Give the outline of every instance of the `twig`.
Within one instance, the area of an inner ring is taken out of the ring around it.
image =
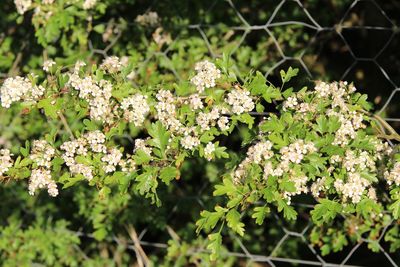
[[[59,117],[65,128],[69,134],[72,140],[75,140],[75,138],[72,131],[69,126],[65,117],[62,113],[63,112],[58,112]]]
[[[136,231],[132,225],[129,225],[127,228],[128,233],[130,237],[134,244],[135,250],[137,255],[138,261],[139,266],[150,266],[148,257],[142,248]]]

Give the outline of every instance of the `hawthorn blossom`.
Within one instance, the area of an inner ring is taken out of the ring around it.
[[[9,170],[13,165],[12,155],[9,149],[1,149],[0,152],[0,176],[1,176]]]
[[[243,113],[252,111],[255,107],[255,105],[251,97],[250,96],[250,92],[245,90],[237,89],[235,89],[230,92],[229,92],[225,101],[228,104],[232,107],[232,111],[234,114],[238,114],[238,115]]]
[[[17,12],[21,15],[22,15],[30,8],[32,4],[32,0],[14,0],[14,3],[17,9]]]
[[[214,151],[215,151],[215,144],[211,142],[209,142],[206,146],[204,150],[205,157],[206,157],[209,162],[212,159]]]
[[[52,66],[53,66],[57,63],[55,61],[51,60],[48,60],[44,61],[43,65],[43,69],[45,72],[49,72],[51,70]]]
[[[216,84],[216,80],[220,78],[221,76],[220,70],[212,63],[206,60],[196,63],[195,67],[195,71],[198,73],[191,79],[191,81],[196,87],[199,93],[205,92],[204,91],[204,89],[214,87]]]
[[[150,108],[147,102],[147,96],[139,94],[135,94],[134,96],[128,97],[123,99],[120,107],[124,112],[124,118],[130,122],[131,122],[137,127],[142,125],[145,119],[145,117],[150,110]]]
[[[7,78],[4,82],[0,89],[0,99],[2,107],[9,108],[13,102],[16,102],[21,100],[26,101],[37,101],[40,97],[44,95],[45,89],[43,86],[39,86],[33,85],[29,79],[18,76],[15,77]]]
[[[48,192],[49,195],[53,197],[57,196],[59,192],[58,191],[56,183],[52,180],[51,174],[50,170],[46,169],[36,169],[32,170],[31,175],[29,179],[29,193],[30,195],[34,195],[37,189],[40,189],[47,188]]]

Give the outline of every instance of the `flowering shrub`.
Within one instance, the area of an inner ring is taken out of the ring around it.
[[[210,232],[208,249],[212,250],[211,259],[215,260],[220,254],[222,243],[222,229],[226,227],[242,237],[246,230],[243,217],[250,216],[260,226],[273,208],[282,213],[286,220],[296,220],[297,213],[291,204],[301,197],[311,195],[316,204],[310,214],[314,224],[310,241],[322,247],[323,252],[338,251],[350,240],[354,241],[366,235],[375,240],[388,221],[400,219],[400,190],[399,154],[385,140],[399,139],[394,130],[377,116],[369,113],[370,105],[351,83],[343,82],[328,83],[317,81],[314,88],[295,90],[286,86],[297,74],[298,70],[290,68],[281,72],[282,86],[277,87],[267,81],[260,72],[250,73],[241,83],[232,71],[229,59],[224,57],[215,64],[206,60],[197,63],[190,81],[151,87],[136,87],[129,81],[130,66],[116,56],[106,58],[99,66],[78,61],[70,70],[49,61],[44,62],[45,78],[40,80],[35,74],[7,78],[1,87],[1,107],[12,110],[13,106],[22,106],[22,117],[37,111],[46,115],[48,128],[33,140],[28,140],[15,156],[7,149],[1,149],[0,174],[3,180],[28,180],[28,191],[32,196],[45,188],[51,197],[56,197],[65,189],[85,182],[103,198],[115,194],[140,194],[160,206],[163,200],[158,196],[160,184],[170,185],[181,178],[181,168],[186,160],[201,157],[208,161],[225,159],[225,169],[221,183],[215,186],[214,196],[223,196],[213,210],[203,211],[197,223],[197,232],[204,230]],[[221,144],[225,138],[244,126],[249,136],[243,142],[248,152],[243,155],[233,156],[232,149]],[[351,222],[358,226],[352,235],[346,234],[345,227],[332,233],[332,227]],[[332,235],[341,235],[341,242],[335,246],[323,239]],[[123,138],[131,138],[135,136],[133,149],[123,145]],[[387,234],[389,242],[397,228]],[[97,231],[97,238],[102,239],[102,233]]]
[[[370,250],[395,252],[400,248],[399,211],[400,163],[397,146],[393,145],[400,137],[383,119],[373,114],[365,95],[358,94],[353,85],[345,82],[308,82],[307,75],[293,68],[279,72],[288,63],[324,80],[337,80],[348,64],[341,38],[347,40],[346,30],[382,20],[382,12],[363,14],[356,9],[370,1],[329,1],[322,7],[318,1],[224,1],[18,0],[3,0],[0,12],[0,174],[2,202],[0,206],[0,264],[6,266],[44,265],[49,266],[124,266],[136,261],[139,266],[237,266],[265,260],[265,255],[295,259],[305,255],[304,241],[313,246],[320,255],[341,260],[349,245],[367,243]],[[354,81],[379,106],[387,95],[375,89],[384,87],[381,80],[358,65]],[[393,57],[379,56],[366,43],[364,38],[358,38],[362,44],[352,56],[373,53],[375,62],[393,78],[393,73],[385,68],[382,57],[392,62]],[[385,47],[386,53],[397,47],[394,38]],[[355,49],[356,39],[344,45]],[[378,259],[376,255],[366,257],[360,256],[361,260]],[[296,234],[296,238],[287,238],[289,231]],[[393,4],[386,3],[386,10],[392,9]],[[327,67],[320,62],[334,62]]]

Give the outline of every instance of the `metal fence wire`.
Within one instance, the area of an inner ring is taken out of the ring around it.
[[[261,41],[271,44],[265,50],[273,48],[276,58],[272,65],[268,64],[268,56],[255,67],[263,65],[264,76],[271,76],[274,72],[288,65],[298,66],[311,79],[318,79],[324,76],[331,67],[335,72],[328,77],[332,79],[354,81],[361,92],[366,92],[373,97],[378,113],[388,122],[397,128],[400,121],[398,103],[400,92],[400,78],[398,50],[400,42],[398,19],[395,8],[400,12],[400,4],[393,1],[356,0],[347,2],[342,9],[327,20],[322,19],[330,9],[327,5],[332,2],[340,4],[341,1],[318,1],[319,3],[309,8],[316,1],[282,0],[271,1],[264,7],[271,9],[267,16],[261,18],[257,12],[257,6],[252,10],[232,0],[215,0],[205,9],[207,13],[221,13],[220,17],[233,16],[231,25],[221,24],[219,20],[209,21],[200,18],[198,22],[187,25],[182,29],[201,36],[212,58],[221,57],[221,52],[226,52],[226,47],[220,47],[213,39],[230,38],[233,34],[237,40],[228,48],[232,56],[244,46],[251,45],[260,47]],[[294,231],[280,224],[281,238],[274,244],[270,253],[264,255],[252,254],[240,238],[231,236],[241,250],[222,252],[226,256],[232,256],[245,261],[249,266],[374,266],[378,263],[382,266],[399,266],[398,257],[388,252],[381,243],[390,224],[385,227],[378,239],[379,253],[374,254],[375,262],[364,262],[360,265],[358,252],[366,247],[371,240],[363,239],[352,247],[346,247],[343,257],[329,258],[323,257],[307,240],[312,222],[307,222],[301,231]],[[147,228],[136,235],[128,247],[137,254],[138,261],[143,262],[143,253],[148,249],[167,249],[168,243],[154,242],[151,237],[147,241],[148,232]],[[304,255],[297,258],[281,256],[280,250],[285,249],[285,244],[295,238],[303,244]],[[302,42],[300,49],[296,50],[296,44],[287,44],[285,40],[280,40],[276,32],[285,28],[296,29],[289,33],[298,36],[297,42]],[[162,57],[166,60],[170,60],[169,53],[175,42],[184,37],[178,35],[172,44],[161,51],[148,56],[142,64],[146,65],[153,57]],[[327,47],[342,54],[345,58],[334,52],[327,53],[330,57],[321,57]],[[188,254],[208,253],[204,246],[200,249],[190,250]],[[111,46],[104,50],[91,49],[93,52],[106,55]],[[287,8],[296,11],[291,19],[287,17]],[[179,79],[180,75],[177,70],[169,66],[172,73]],[[192,198],[203,206],[200,194]],[[176,234],[170,227],[169,232],[171,239],[177,238]],[[155,10],[158,1],[155,1],[147,10]],[[172,218],[179,205],[179,201],[171,211]],[[88,234],[77,233],[81,236],[92,237]],[[286,13],[285,20],[282,20],[281,13]],[[118,238],[114,236],[113,241],[119,243]],[[277,221],[281,220],[275,215]],[[308,37],[302,39],[303,35]]]

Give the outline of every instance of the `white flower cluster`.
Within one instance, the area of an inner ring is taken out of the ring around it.
[[[116,73],[121,71],[124,65],[123,64],[117,56],[111,56],[105,58],[100,66],[100,68],[111,74]]]
[[[31,81],[27,78],[20,77],[19,75],[15,77],[7,78],[4,82],[0,89],[0,98],[2,107],[9,108],[13,102],[20,101],[20,100],[27,101],[35,101],[39,99],[44,93],[46,89],[42,86],[32,85]]]
[[[204,91],[204,89],[214,87],[216,84],[216,80],[220,78],[221,76],[220,70],[212,63],[206,60],[196,63],[195,68],[195,69],[197,73],[191,80],[191,81],[196,87],[199,93],[205,92]]]
[[[250,95],[250,92],[246,90],[236,89],[232,90],[234,91],[229,92],[226,99],[225,98],[225,102],[232,106],[232,112],[235,114],[241,114],[243,113],[252,111],[254,109],[255,105]]]
[[[248,149],[247,154],[247,159],[251,162],[255,162],[253,163],[259,164],[264,160],[268,160],[274,156],[274,154],[272,150],[271,150],[273,145],[270,141],[267,141],[263,142],[259,142],[253,146]]]
[[[200,112],[197,117],[196,120],[197,123],[202,131],[210,130],[211,127],[216,125],[216,121],[220,118],[220,112],[218,108],[214,107],[210,112]]]
[[[199,95],[198,94],[194,94],[189,96],[189,100],[190,108],[191,106],[192,110],[195,110],[200,109],[204,107],[201,99]]]
[[[250,164],[255,163],[264,166],[264,172],[265,170],[264,176],[266,180],[269,175],[274,175],[274,172],[272,164],[269,160],[274,156],[274,152],[272,150],[272,143],[269,141],[261,141],[252,146],[248,149],[246,158],[240,163],[238,167],[233,174],[233,179],[234,183],[239,183],[245,177],[246,173],[246,169]]]
[[[150,108],[147,102],[147,96],[140,94],[136,94],[133,96],[131,96],[123,99],[120,107],[124,112],[124,118],[128,121],[133,123],[137,127],[142,125],[148,112],[150,111]]]
[[[389,185],[395,184],[396,186],[400,186],[400,162],[396,162],[393,167],[392,170],[384,172],[384,176],[386,180]]]
[[[42,0],[42,3],[46,5],[48,5],[53,4],[55,0]]]
[[[45,72],[49,72],[51,70],[52,66],[56,65],[56,62],[52,60],[47,60],[45,61],[44,61],[43,65],[43,69]]]
[[[89,103],[90,109],[90,115],[91,119],[100,121],[105,122],[111,122],[113,116],[111,107],[110,100],[112,96],[112,85],[109,81],[105,80],[101,80],[97,82],[90,76],[81,79],[78,73],[82,64],[79,62],[76,63],[74,72],[69,75],[69,83],[74,89],[79,91],[79,97],[85,100]]]
[[[320,196],[321,190],[322,192],[325,191],[327,189],[326,182],[326,177],[321,177],[323,178],[318,178],[311,186],[310,190],[312,195],[316,198],[319,198]]]
[[[41,169],[43,168],[39,169],[36,169],[32,170],[29,182],[29,193],[30,195],[34,195],[36,190],[39,189],[47,188],[48,194],[53,197],[57,196],[59,192],[58,191],[56,183],[52,180],[51,173],[51,171],[47,169]]]
[[[176,107],[177,101],[170,91],[166,90],[161,90],[157,93],[156,97],[158,101],[155,107],[157,111],[157,116],[160,121],[167,129],[172,131],[173,132],[179,132],[183,126],[181,122],[176,118]]]
[[[264,179],[268,179],[269,176],[283,177],[284,173],[294,185],[296,190],[293,192],[287,192],[289,191],[282,192],[283,196],[289,204],[292,196],[308,192],[307,181],[308,183],[308,177],[300,173],[296,173],[290,164],[300,164],[305,155],[316,152],[317,150],[315,146],[312,142],[307,142],[300,139],[295,142],[287,146],[280,149],[279,154],[273,152],[273,144],[269,141],[265,141],[259,142],[249,148],[247,152],[247,156],[239,165],[233,174],[233,181],[237,184],[246,177],[247,172],[246,170],[249,165],[253,163],[260,165],[263,169],[264,173]]]
[[[281,165],[284,166],[284,170],[288,168],[290,162],[297,164],[300,164],[304,157],[304,155],[316,152],[317,150],[315,146],[312,142],[304,142],[306,141],[300,139],[293,143],[288,146],[284,147],[280,149],[281,157]]]
[[[208,161],[212,160],[213,156],[213,154],[215,151],[215,144],[211,142],[209,142],[204,149],[204,152],[205,156]]]
[[[297,118],[303,119],[306,112],[315,112],[320,101],[330,100],[330,106],[325,114],[330,117],[334,116],[338,118],[341,124],[339,129],[336,131],[335,136],[334,145],[346,146],[352,140],[356,138],[358,129],[362,129],[367,126],[363,123],[363,114],[359,112],[349,110],[348,103],[350,96],[356,89],[353,85],[346,82],[339,82],[327,83],[319,81],[315,86],[315,92],[310,92],[307,94],[315,94],[316,97],[311,99],[313,99],[311,103],[303,102],[301,98],[307,99],[303,97],[308,93],[301,92],[295,96],[288,97],[287,99],[283,104],[283,110],[295,110]]]
[[[48,194],[54,197],[58,195],[58,191],[57,186],[55,182],[51,176],[51,161],[55,155],[55,150],[47,141],[43,140],[35,140],[32,145],[32,150],[30,155],[30,159],[35,163],[37,167],[31,171],[31,175],[29,179],[29,194],[34,195],[37,189],[47,188]]]
[[[30,155],[30,159],[35,162],[37,166],[42,167],[48,168],[48,170],[51,166],[51,161],[55,154],[55,150],[47,141],[43,140],[35,140],[32,145],[32,150]]]
[[[293,96],[290,97],[289,96],[283,104],[283,110],[285,111],[289,109],[295,109],[298,105],[299,104],[298,101],[297,97]]]
[[[30,8],[32,4],[32,0],[14,0],[14,3],[17,9],[17,12],[21,15],[22,15]]]
[[[85,0],[83,4],[83,9],[87,10],[90,9],[91,9],[96,5],[97,1],[98,0]]]
[[[13,161],[11,152],[7,149],[1,149],[0,152],[0,177],[10,169],[13,165]]]
[[[101,131],[96,130],[87,133],[81,137],[77,139],[72,141],[68,141],[63,143],[60,148],[65,151],[62,155],[62,157],[65,163],[69,168],[70,172],[73,174],[81,174],[89,181],[93,179],[93,171],[91,167],[86,165],[82,163],[78,163],[75,158],[77,156],[86,156],[90,150],[95,153],[101,153],[105,154],[107,150],[106,146],[104,145],[105,141],[105,136]]]
[[[135,20],[135,21],[143,26],[148,26],[153,27],[157,25],[159,21],[159,17],[157,13],[158,12],[151,12],[151,11],[144,14],[140,15],[138,15]]]
[[[181,140],[181,145],[186,149],[191,150],[195,148],[200,145],[200,141],[198,137],[189,135],[185,135]]]
[[[308,191],[307,183],[308,179],[308,177],[304,175],[297,175],[290,171],[289,180],[294,183],[295,189],[295,190],[296,191],[292,192],[287,191],[283,192],[283,197],[287,200],[287,204],[290,205],[291,203],[291,197],[303,193],[307,193]]]
[[[145,152],[146,154],[151,155],[152,151],[152,149],[151,147],[147,145],[146,140],[142,139],[135,139],[135,148],[134,152],[135,151],[141,150]]]
[[[357,203],[361,201],[361,198],[364,192],[371,183],[367,180],[366,179],[361,177],[359,173],[348,173],[346,182],[340,179],[338,179],[334,182],[334,186],[337,191],[343,195],[343,200],[345,201],[349,200],[353,203]]]
[[[117,149],[116,148],[112,148],[109,153],[102,157],[101,160],[106,163],[108,164],[102,168],[106,173],[110,173],[116,171],[116,168],[121,162],[123,154]]]

